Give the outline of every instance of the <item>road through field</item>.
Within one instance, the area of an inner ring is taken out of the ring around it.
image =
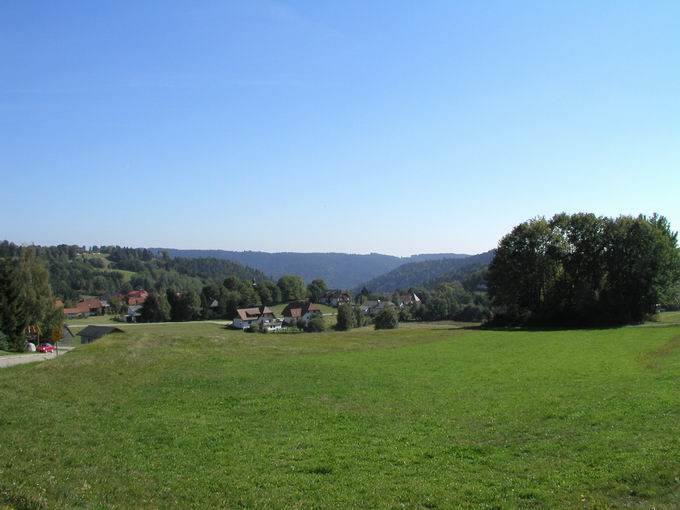
[[[3,368],[16,365],[35,362],[42,361],[56,357],[56,353],[32,353],[34,354],[18,355],[4,356],[0,357],[0,368]]]

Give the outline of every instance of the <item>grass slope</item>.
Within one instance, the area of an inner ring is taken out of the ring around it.
[[[393,331],[356,330],[351,332],[297,335],[250,335],[209,324],[172,324],[131,328],[49,362],[0,370],[0,504],[15,506],[138,508],[316,508],[511,508],[601,508],[618,507],[677,508],[680,504],[680,327],[666,326],[574,331],[498,331],[464,330],[449,324],[407,325]]]
[[[136,274],[135,272],[126,270],[116,269],[111,268],[111,263],[107,254],[97,253],[83,253],[81,255],[84,260],[91,259],[97,259],[101,260],[104,265],[104,268],[93,268],[96,272],[107,273],[111,273],[113,272],[121,274],[124,282],[129,282]]]

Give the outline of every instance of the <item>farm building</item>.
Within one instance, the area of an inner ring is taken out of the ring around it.
[[[113,333],[123,333],[123,330],[113,326],[96,326],[90,325],[85,328],[76,335],[81,336],[81,344],[88,344],[94,341],[99,339],[104,336]]]

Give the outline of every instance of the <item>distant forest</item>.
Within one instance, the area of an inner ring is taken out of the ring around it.
[[[38,259],[46,266],[49,274],[49,281],[54,295],[69,303],[84,295],[105,296],[118,292],[139,289],[158,291],[169,288],[199,292],[204,286],[217,281],[221,282],[228,277],[234,277],[240,280],[263,281],[267,279],[264,273],[233,262],[211,258],[195,259],[173,259],[164,254],[157,255],[147,249],[106,246],[88,248],[72,245],[44,246],[32,246]],[[4,240],[0,245],[0,258],[18,258],[25,248]]]
[[[307,282],[317,279],[323,279],[330,288],[347,289],[359,288],[365,283],[404,264],[430,260],[453,259],[464,259],[468,255],[451,253],[413,255],[409,257],[398,257],[376,253],[366,254],[331,253],[300,253],[288,252],[272,253],[252,251],[194,250],[150,248],[156,255],[166,251],[171,257],[194,258],[213,257],[222,260],[228,260],[257,269],[275,279],[287,274],[299,275]]]
[[[460,281],[466,279],[469,274],[487,266],[493,258],[495,252],[494,250],[463,258],[453,258],[434,260],[429,260],[404,264],[393,270],[377,277],[363,284],[371,292],[389,292],[395,289],[405,289],[417,287],[423,287],[432,288],[444,282]]]

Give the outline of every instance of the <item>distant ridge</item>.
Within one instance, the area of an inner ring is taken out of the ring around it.
[[[408,263],[402,265],[389,272],[368,281],[364,284],[371,292],[388,292],[398,289],[407,289],[411,287],[426,286],[442,281],[455,280],[461,270],[477,265],[484,266],[489,264],[495,253],[495,249],[490,251],[475,255],[462,258],[452,258],[433,260],[427,260]]]
[[[163,248],[150,248],[151,252],[159,253],[165,250],[171,257],[198,258],[213,257],[219,259],[232,261],[259,270],[276,279],[285,274],[301,275],[307,283],[316,278],[323,278],[331,288],[350,289],[407,263],[447,259],[465,259],[468,255],[451,253],[429,254],[420,254],[407,257],[398,257],[376,253],[364,254],[332,253],[307,253],[285,252],[272,253],[257,251],[202,250]]]

